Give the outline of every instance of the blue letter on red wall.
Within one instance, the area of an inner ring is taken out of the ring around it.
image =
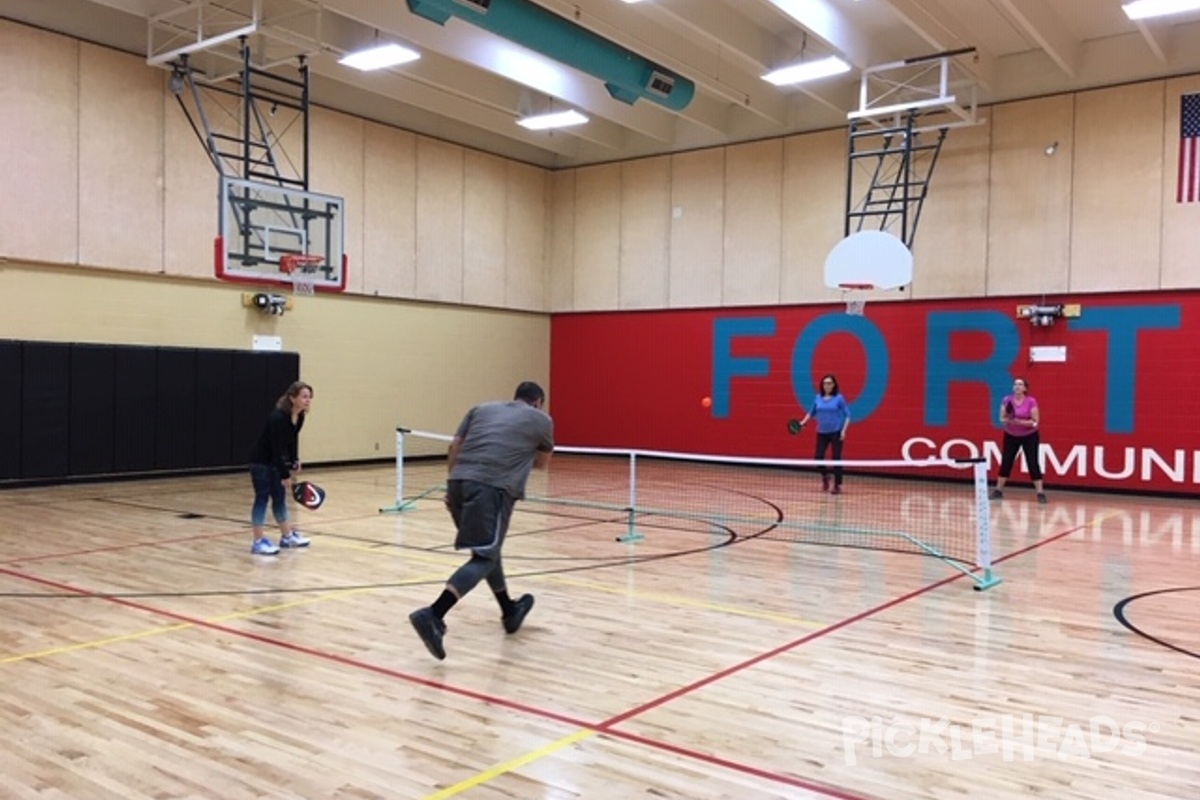
[[[792,390],[800,408],[808,410],[816,391],[808,382],[812,369],[813,356],[818,345],[828,335],[841,332],[848,333],[856,338],[864,351],[866,367],[863,389],[856,399],[847,398],[853,419],[859,421],[866,419],[878,408],[883,399],[889,381],[890,361],[888,346],[879,328],[870,320],[864,317],[837,313],[823,315],[804,328],[794,344],[791,367]]]
[[[718,318],[713,321],[713,357],[712,416],[719,419],[728,417],[730,412],[731,382],[735,376],[763,377],[769,374],[769,361],[765,358],[733,357],[732,352],[732,342],[735,337],[744,336],[769,337],[775,334],[775,318],[760,317],[756,318]]]
[[[1179,329],[1181,322],[1180,305],[1163,306],[1089,307],[1081,318],[1070,321],[1070,331],[1104,331],[1108,333],[1105,385],[1105,429],[1107,433],[1131,433],[1134,429],[1134,394],[1137,388],[1137,335],[1141,329]]]
[[[988,409],[979,412],[993,418],[991,409],[998,408],[1002,399],[1012,386],[1009,368],[1018,355],[1020,347],[1019,337],[1013,321],[998,311],[977,311],[973,312],[932,312],[927,315],[927,333],[925,379],[925,425],[945,427],[948,423],[949,391],[951,383],[962,382],[981,383],[989,387],[991,399]],[[991,355],[984,360],[951,362],[950,344],[952,335],[963,332],[990,334],[994,346]]]

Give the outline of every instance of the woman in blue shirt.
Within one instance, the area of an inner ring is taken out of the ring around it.
[[[802,428],[810,419],[815,418],[817,422],[817,433],[815,455],[816,460],[823,461],[828,450],[832,445],[832,455],[835,462],[841,462],[845,434],[850,421],[850,409],[844,397],[840,393],[836,377],[831,374],[826,374],[821,381],[819,394],[815,398],[811,407],[801,422]],[[834,463],[832,494],[840,494],[843,481],[843,470],[840,464]],[[823,463],[820,469],[822,478],[822,487],[824,491],[830,491],[830,475]]]

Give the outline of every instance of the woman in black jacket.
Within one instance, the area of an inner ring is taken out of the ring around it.
[[[298,472],[301,466],[298,456],[298,437],[313,397],[312,386],[297,380],[291,384],[268,416],[264,427],[249,455],[250,471],[255,494],[252,510],[253,541],[251,553],[261,555],[275,555],[283,548],[307,547],[311,542],[299,534],[288,518],[286,498],[291,489],[293,472]],[[265,536],[264,530],[268,499],[281,536],[278,547]]]

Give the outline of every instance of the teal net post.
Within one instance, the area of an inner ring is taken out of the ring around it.
[[[629,489],[627,515],[627,531],[625,535],[617,538],[618,542],[634,542],[645,538],[636,528],[637,490],[637,451],[631,451],[629,461]]]
[[[976,516],[975,524],[976,530],[976,559],[977,571],[972,576],[975,581],[974,589],[982,591],[999,584],[1002,580],[993,574],[990,535],[990,507],[988,495],[987,463],[984,459],[973,463],[973,473]]]

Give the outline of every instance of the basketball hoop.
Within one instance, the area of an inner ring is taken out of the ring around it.
[[[867,297],[855,293],[871,291],[876,287],[869,283],[840,283],[839,287],[846,303],[846,315],[864,316]]]
[[[311,296],[315,294],[317,268],[323,263],[323,257],[317,255],[299,254],[283,254],[279,260],[279,267],[280,271],[291,278],[294,295]]]

